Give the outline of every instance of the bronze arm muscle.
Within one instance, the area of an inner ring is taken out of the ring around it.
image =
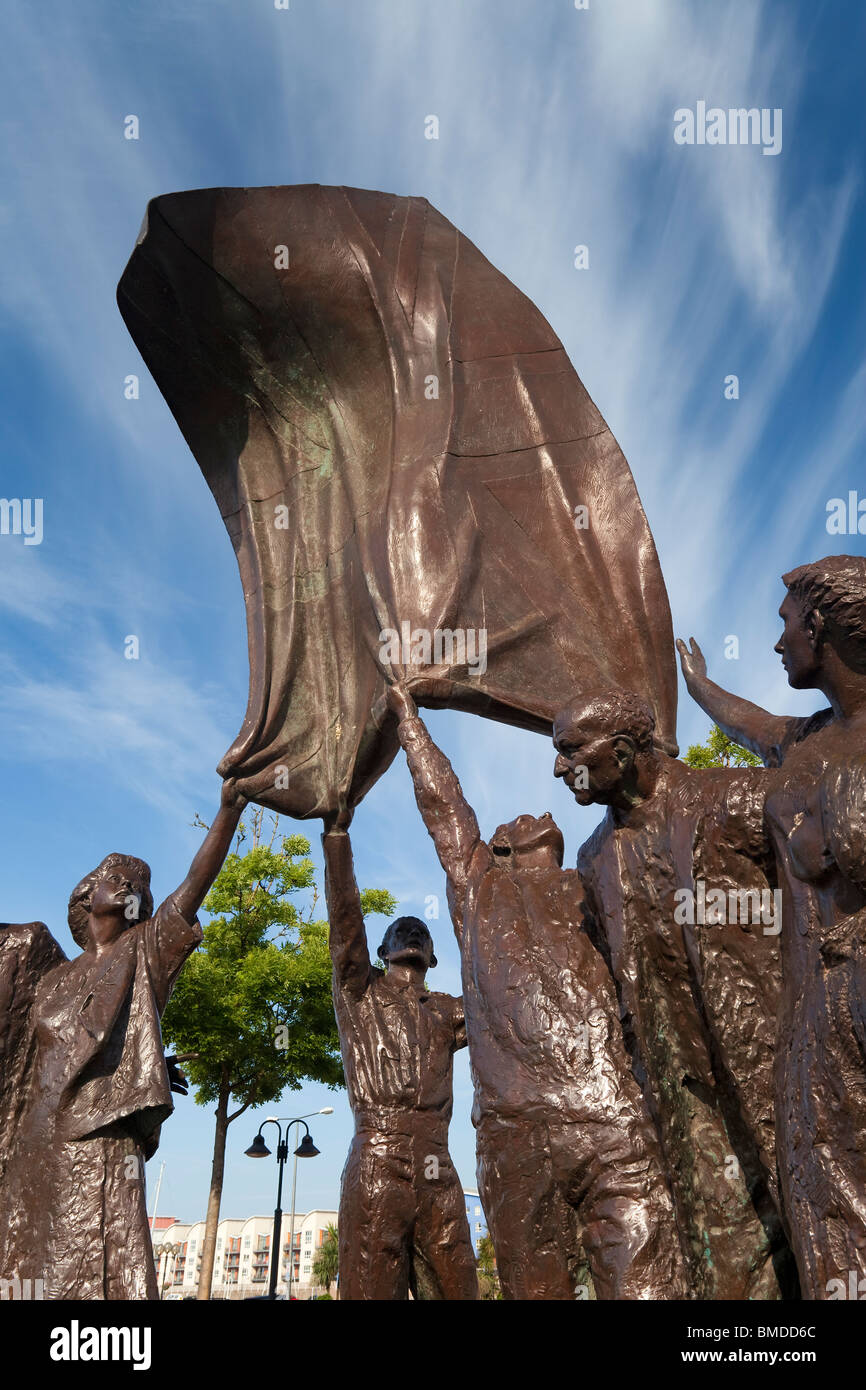
[[[238,792],[233,779],[226,779],[223,784],[220,807],[201,846],[195,856],[184,881],[171,897],[176,909],[185,920],[193,922],[225,859],[237,828],[246,799]]]
[[[388,703],[399,719],[398,733],[412,776],[417,804],[449,883],[449,901],[458,942],[462,939],[463,912],[467,880],[474,855],[483,845],[475,813],[464,797],[461,786],[449,760],[434,742],[418,712],[413,698],[404,687],[390,687],[387,693]]]
[[[779,750],[793,720],[784,716],[777,716],[754,704],[723,689],[707,677],[705,657],[695,639],[690,638],[691,651],[680,638],[676,643],[688,693],[729,738],[759,756],[766,765],[777,765],[780,760]]]
[[[360,895],[355,877],[351,844],[347,830],[335,828],[333,824],[327,822],[322,841],[325,863],[325,886],[329,925],[329,943],[336,984],[351,993],[361,993],[367,985],[371,967]]]

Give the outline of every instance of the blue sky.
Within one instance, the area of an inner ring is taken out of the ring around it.
[[[238,731],[246,705],[248,665],[242,592],[229,540],[197,466],[125,330],[114,291],[151,196],[191,187],[321,182],[426,196],[544,311],[629,459],[660,553],[678,634],[698,636],[716,680],[777,711],[810,711],[816,699],[789,691],[774,653],[782,570],[837,550],[864,554],[864,537],[827,535],[826,501],[866,486],[862,464],[866,413],[862,74],[866,11],[858,1],[591,0],[586,12],[560,0],[295,0],[282,12],[269,0],[44,1],[6,14],[0,85],[5,157],[0,193],[0,350],[4,385],[0,495],[44,499],[43,544],[0,535],[0,756],[3,780],[3,920],[45,920],[67,949],[66,900],[77,880],[111,849],[136,853],[151,862],[157,901],[179,883],[201,838],[190,822],[218,804],[217,762]],[[578,810],[551,776],[552,750],[542,739],[460,715],[436,714],[430,726],[453,760],[486,834],[513,814],[551,810],[564,828],[569,863],[598,816]],[[404,912],[422,912],[427,894],[444,894],[441,871],[415,812],[406,768],[398,761],[357,812],[353,834],[360,884],[391,888]],[[260,1118],[336,1107],[312,1129],[323,1156],[300,1169],[298,1207],[333,1206],[352,1127],[345,1095],[311,1087],[240,1121],[230,1133],[223,1214],[271,1211],[276,1172],[242,1157]],[[213,1118],[187,1099],[164,1130],[162,1213],[193,1221],[205,1214]],[[675,145],[673,111],[698,103],[783,109],[783,151],[773,158],[756,147]],[[475,1185],[466,1054],[456,1066],[452,1153],[465,1183]],[[446,915],[436,922],[437,988],[459,991],[459,965]],[[681,691],[680,745],[704,737],[709,723]],[[141,374],[140,400],[124,399],[124,377]],[[123,139],[126,115],[140,117],[140,140]],[[140,660],[123,659],[126,635],[139,636]],[[740,399],[724,399],[724,377],[739,375]],[[573,268],[575,244],[589,246],[589,269]],[[439,116],[440,140],[424,139],[426,115]],[[739,637],[739,660],[723,658],[727,635]]]

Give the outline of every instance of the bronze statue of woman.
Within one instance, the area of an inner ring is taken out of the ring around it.
[[[788,591],[779,611],[785,628],[776,647],[793,689],[820,688],[830,707],[806,719],[774,716],[709,682],[700,648],[677,642],[691,695],[730,737],[759,753],[771,768],[764,813],[775,850],[783,894],[783,998],[777,1042],[776,1121],[781,1190],[804,1298],[843,1297],[866,1276],[866,558],[839,555],[801,566],[782,577]]]
[[[196,916],[230,846],[245,801],[231,781],[223,785],[221,807],[183,882],[154,912],[148,864],[129,855],[110,854],[76,886],[69,900],[68,923],[81,954],[68,961],[43,923],[0,927],[0,1276],[48,1299],[150,1299],[158,1296],[145,1202],[144,1163],[157,1148],[160,1124],[173,1110],[159,1022],[181,967],[203,937]]]

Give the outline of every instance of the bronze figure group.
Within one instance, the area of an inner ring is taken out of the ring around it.
[[[287,188],[202,190],[154,199],[117,293],[122,314],[215,494],[237,554],[247,607],[251,676],[247,719],[223,763],[224,803],[182,887],[154,912],[146,864],[112,854],[72,892],[68,923],[82,954],[69,962],[42,923],[0,929],[0,1278],[46,1278],[48,1298],[155,1297],[141,1174],[172,1104],[158,1023],[176,976],[201,937],[195,915],[225,856],[245,798],[301,818],[322,818],[335,1008],[355,1129],[340,1197],[340,1298],[475,1300],[479,1287],[461,1186],[448,1151],[454,1053],[469,1047],[479,1189],[506,1300],[827,1299],[838,1282],[866,1277],[866,558],[838,554],[786,573],[779,653],[792,688],[821,690],[829,707],[803,719],[775,716],[714,684],[696,642],[674,644],[668,599],[651,534],[627,462],[542,314],[424,199],[311,185]],[[429,989],[435,954],[428,927],[415,916],[392,921],[372,964],[348,835],[355,807],[401,749],[441,866],[462,969],[461,999]],[[566,869],[563,836],[550,813],[518,815],[485,840],[450,762],[432,739],[417,707],[458,709],[552,737],[551,774],[579,805],[603,807],[604,818]],[[690,695],[730,738],[759,756],[765,767],[690,768],[676,756],[676,649]]]

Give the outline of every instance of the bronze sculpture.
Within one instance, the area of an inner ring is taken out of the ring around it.
[[[295,817],[317,817],[357,803],[397,753],[393,721],[380,725],[370,714],[386,685],[417,663],[449,679],[449,702],[456,707],[549,734],[553,715],[581,682],[626,684],[641,690],[654,708],[660,745],[675,753],[676,666],[669,608],[655,547],[627,462],[543,315],[428,201],[359,189],[304,186],[197,190],[154,198],[117,292],[121,313],[215,495],[236,551],[247,604],[251,692],[244,727],[219,769],[235,775],[247,797]],[[600,614],[616,615],[599,642]]]
[[[448,1130],[452,1108],[452,1061],[454,1052],[467,1045],[462,1000],[427,990],[425,975],[436,963],[429,931],[420,919],[402,916],[389,925],[378,953],[388,972],[371,966],[348,832],[348,810],[327,821],[323,838],[335,1005],[347,1086],[355,1122],[355,1134],[342,1177],[339,1216],[340,1300],[404,1300],[409,1296],[443,1300],[475,1300],[478,1295],[477,1275],[462,1189],[448,1151]]]
[[[466,1022],[475,1090],[473,1118],[477,1133],[479,1189],[493,1240],[504,1297],[514,1299],[574,1300],[577,1263],[584,1252],[597,1298],[659,1299],[683,1297],[686,1289],[674,1212],[653,1127],[626,1058],[611,980],[600,956],[580,928],[581,891],[577,873],[562,870],[563,838],[550,816],[523,816],[499,829],[487,845],[449,762],[430,737],[408,690],[397,686],[387,692],[411,772],[418,805],[448,879],[448,902],[461,951]]]
[[[728,893],[769,893],[770,853],[762,832],[764,774],[758,770],[694,772],[653,747],[651,709],[631,692],[608,690],[574,702],[559,713],[554,724],[555,775],[562,778],[580,804],[606,804],[607,817],[581,849],[577,861],[583,884],[588,929],[607,959],[618,987],[629,1049],[660,1136],[687,1251],[692,1295],[699,1298],[776,1298],[793,1292],[791,1262],[775,1205],[772,1062],[779,980],[778,936],[764,933],[765,920],[700,922],[677,910],[685,895],[707,889]]]
[[[225,857],[245,801],[232,783],[226,782],[220,809],[182,884],[154,913],[148,865],[129,855],[111,854],[77,886],[69,900],[69,926],[82,954],[68,961],[43,924],[0,927],[0,1005],[5,1001],[0,1106],[0,1279],[41,1280],[46,1299],[149,1299],[159,1297],[145,1207],[144,1162],[157,1148],[160,1125],[172,1111],[171,1090],[177,1086],[163,1056],[158,1022],[183,963],[202,938],[195,916]]]
[[[824,1299],[866,1275],[866,842],[866,558],[836,554],[783,575],[788,592],[779,610],[785,629],[776,647],[793,689],[821,689],[830,707],[804,719],[775,716],[709,683],[700,648],[678,644],[690,693],[732,737],[757,752],[775,768],[768,776],[766,817],[783,887],[783,946],[784,988],[777,1045],[776,1094],[777,1144],[784,1212],[805,1298]]]
[[[424,199],[312,185],[288,188],[199,190],[154,199],[118,290],[121,312],[214,493],[237,554],[247,606],[251,686],[245,725],[220,766],[250,798],[296,817],[323,816],[335,934],[338,992],[350,1084],[361,1124],[348,1171],[346,1232],[365,1230],[355,1268],[345,1235],[346,1297],[404,1297],[410,1282],[440,1297],[475,1297],[453,1193],[440,1230],[419,1184],[416,1128],[449,1172],[450,1052],[462,1037],[456,1012],[417,978],[432,947],[406,933],[415,962],[383,985],[368,961],[345,831],[355,805],[395,757],[400,739],[384,693],[402,682],[428,707],[449,706],[556,736],[559,769],[578,797],[610,806],[605,823],[581,850],[578,875],[563,874],[553,822],[517,821],[485,847],[491,879],[521,895],[542,861],[552,896],[509,917],[509,949],[481,937],[491,923],[480,913],[474,959],[500,962],[502,977],[489,996],[466,989],[468,1013],[492,1006],[470,1041],[483,1109],[478,1131],[485,1189],[508,1291],[568,1298],[578,1251],[564,1172],[580,1144],[539,1137],[546,1067],[580,1110],[580,1078],[560,1072],[576,1010],[603,996],[607,1098],[621,1098],[629,1136],[607,1167],[625,1174],[634,1153],[643,1154],[660,1195],[651,1116],[671,1186],[692,1296],[772,1298],[796,1293],[787,1232],[808,1297],[864,1264],[862,1045],[859,716],[866,670],[859,644],[863,561],[834,560],[792,575],[782,644],[792,684],[825,688],[833,707],[806,720],[781,721],[707,683],[698,648],[682,656],[690,690],[721,725],[778,770],[692,773],[675,761],[676,683],[669,606],[651,535],[625,459],[540,312]],[[590,1231],[601,1297],[651,1289],[664,1259],[631,1244],[638,1226],[614,1206],[626,1253],[606,1263],[604,1235]],[[784,992],[776,920],[692,921],[677,916],[679,894],[762,899],[784,887]],[[14,1040],[30,1007],[26,980],[57,963],[40,930],[20,928],[0,940],[0,1003],[6,962],[24,962],[5,1031]],[[394,1117],[395,1081],[369,1053],[385,1037],[399,1073],[421,1031],[435,1039],[431,1106],[417,1068],[398,1106],[410,1117],[405,1134]],[[540,1040],[534,1011],[505,978],[531,978],[536,1002],[559,1026]],[[527,1082],[515,1042],[525,1020],[543,1059]],[[551,940],[566,963],[571,995],[536,955]],[[644,1101],[632,1088],[602,957],[619,993],[624,1044]],[[553,1217],[536,1225],[524,1212],[551,1191]],[[427,1252],[412,1248],[408,1228],[421,1208]],[[523,1253],[546,1245],[546,1271],[530,1270]],[[456,778],[435,834],[462,803]],[[404,1009],[378,1009],[401,980]],[[526,1081],[509,1113],[507,1075]],[[0,1114],[0,1137],[19,1123],[14,1107]],[[447,778],[430,744],[414,771],[433,765]],[[375,1155],[403,1172],[389,1186]],[[592,758],[591,786],[578,785],[582,759]],[[781,1026],[776,1083],[772,1074],[777,1013]],[[511,869],[495,863],[497,847],[512,854]],[[25,1055],[9,1047],[11,1077]],[[525,1147],[506,1143],[523,1123]],[[650,1226],[665,1204],[652,1196]],[[619,1197],[640,1206],[634,1186]],[[674,1238],[663,1256],[677,1266]]]

